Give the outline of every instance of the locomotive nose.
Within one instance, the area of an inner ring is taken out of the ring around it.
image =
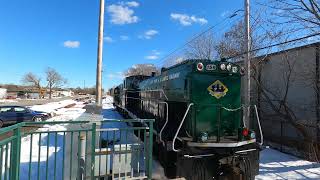
[[[238,129],[240,126],[240,122],[242,118],[241,113],[241,108],[240,93],[239,89],[241,86],[240,78],[235,76],[225,75],[217,76],[213,78],[212,75],[204,74],[197,74],[192,77],[192,81],[191,98],[194,103],[195,104],[193,108],[194,112],[194,122],[195,130],[194,134],[198,141],[204,142],[219,141],[224,137],[234,137],[234,140],[237,140],[238,133]]]

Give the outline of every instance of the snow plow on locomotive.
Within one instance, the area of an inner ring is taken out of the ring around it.
[[[184,177],[188,179],[252,179],[259,173],[259,157],[260,145],[257,141],[256,134],[252,129],[248,129],[243,118],[243,106],[241,102],[241,77],[243,73],[239,65],[223,61],[197,60],[189,60],[168,68],[162,68],[160,76],[132,76],[125,78],[124,83],[114,89],[114,104],[119,111],[134,118],[148,119],[149,118],[155,119],[154,135],[154,155],[158,158],[164,169],[167,177]],[[260,132],[258,136],[262,139],[261,127]],[[132,126],[141,126],[141,124],[135,124]]]

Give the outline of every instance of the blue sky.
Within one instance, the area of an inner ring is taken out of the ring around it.
[[[21,0],[16,1],[8,0],[0,0],[0,67],[0,83],[11,83],[20,84],[22,76],[28,72],[33,72],[45,79],[43,72],[46,67],[52,67],[59,71],[68,81],[67,87],[83,86],[85,81],[86,86],[95,86],[95,80],[99,4],[98,0]],[[161,58],[183,43],[194,34],[222,20],[226,15],[237,9],[242,9],[243,4],[242,0],[162,0],[111,1],[106,0],[105,29],[104,33],[103,86],[109,88],[121,82],[121,72],[135,64],[142,63],[152,63],[159,64]]]

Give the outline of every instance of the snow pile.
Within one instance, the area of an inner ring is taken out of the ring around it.
[[[54,112],[56,116],[46,121],[67,121],[77,119],[87,110],[83,109],[84,105],[85,106],[82,102],[74,102],[75,104],[75,106],[71,108],[60,108],[55,110]]]
[[[44,112],[51,113],[55,112],[55,110],[59,109],[71,104],[75,104],[77,102],[73,100],[64,100],[62,101],[56,102],[52,102],[47,104],[39,105],[32,106],[31,109],[35,111],[40,111]]]
[[[265,180],[286,179],[320,179],[320,164],[311,162],[304,160],[298,158],[290,155],[285,154],[273,149],[268,148],[263,150],[260,154],[260,167],[259,174],[256,178],[256,180]]]
[[[111,96],[106,96],[105,100],[104,98],[102,102],[103,108],[104,109],[112,109],[113,107],[113,97]],[[106,116],[108,116],[107,114]]]

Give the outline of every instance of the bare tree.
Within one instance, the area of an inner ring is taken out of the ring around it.
[[[295,32],[299,31],[300,33],[308,31],[318,32],[320,28],[320,7],[319,0],[268,0],[267,2],[263,2],[257,3],[261,5],[269,8],[266,16],[269,22],[276,24],[280,27],[285,29],[290,32],[294,31]]]
[[[130,68],[124,72],[125,76],[142,75],[148,76],[152,75],[153,72],[157,73],[155,74],[159,73],[159,69],[158,71],[157,68],[152,64],[138,64],[134,65]]]
[[[241,55],[246,51],[245,44],[245,30],[244,21],[240,20],[230,27],[230,29],[223,33],[221,37],[216,37],[216,41],[213,36],[211,31],[203,34],[197,38],[187,44],[187,48],[185,50],[185,56],[188,59],[192,58],[199,59],[209,59],[222,58],[237,57],[237,59],[242,59]],[[272,29],[268,30],[263,27],[264,22],[259,11],[259,13],[255,13],[255,17],[254,17],[250,27],[251,35],[251,49],[254,49],[270,43],[272,41],[278,38],[281,30]],[[259,54],[255,51],[250,54],[253,56]]]
[[[68,81],[60,75],[55,69],[48,67],[45,72],[46,74],[47,88],[49,88],[49,96],[50,100],[52,97],[52,92],[53,88],[58,88],[65,84]]]
[[[234,25],[233,25],[229,31],[225,32],[223,36],[216,46],[216,49],[221,57],[230,57],[235,56],[242,53],[246,51],[245,44],[246,44],[245,39],[245,27],[243,21],[241,21]]]
[[[185,49],[185,56],[189,57],[187,58],[190,59],[212,59],[216,58],[217,54],[216,50],[215,49],[215,43],[213,35],[211,32],[207,32],[209,33],[205,33],[194,39],[190,42],[188,43],[186,48]]]
[[[39,93],[39,98],[41,98],[41,88],[42,90],[41,83],[41,78],[34,74],[30,72],[26,74],[25,74],[22,79],[22,82],[25,84],[32,86],[32,87],[37,89]]]
[[[245,46],[246,42],[245,33],[245,23],[241,20],[234,25],[233,24],[229,30],[225,32],[216,44],[215,48],[221,58],[223,57],[225,58],[236,57],[232,59],[235,61],[243,59],[242,55],[247,51]],[[261,12],[257,10],[251,18],[252,22],[250,25],[251,50],[252,50],[274,43],[279,40],[279,36],[281,35],[282,31],[281,29],[276,29],[270,25],[269,24],[269,28],[265,27],[266,25],[265,20],[261,16]],[[262,52],[252,51],[251,56],[253,57],[266,52]]]

